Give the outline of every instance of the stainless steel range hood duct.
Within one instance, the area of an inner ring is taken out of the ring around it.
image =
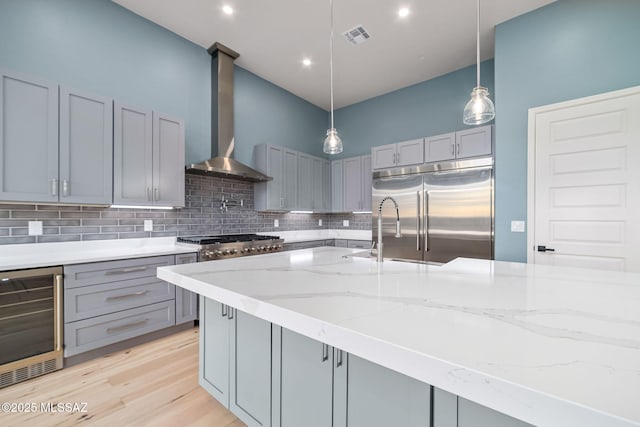
[[[253,182],[265,182],[273,179],[256,170],[233,159],[234,141],[234,111],[233,84],[234,60],[239,57],[239,54],[223,45],[216,42],[207,50],[212,57],[212,126],[211,130],[212,142],[212,158],[203,162],[189,165],[186,169],[187,173],[236,179]],[[213,158],[215,151],[216,144],[218,156]]]

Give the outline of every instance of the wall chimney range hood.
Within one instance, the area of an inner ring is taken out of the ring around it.
[[[211,131],[212,143],[212,158],[196,164],[189,165],[186,169],[186,173],[235,179],[253,182],[263,182],[272,180],[272,178],[256,170],[233,159],[234,142],[234,111],[233,84],[234,60],[239,57],[238,53],[217,42],[207,50],[212,57],[212,127]],[[218,156],[213,157],[216,145]]]

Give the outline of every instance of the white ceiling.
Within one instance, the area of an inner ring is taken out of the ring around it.
[[[339,108],[451,72],[475,63],[476,0],[334,0],[334,81],[335,107]],[[217,41],[240,53],[238,65],[324,109],[329,109],[329,0],[112,0],[117,3],[205,48]],[[554,1],[550,0],[482,0],[481,5],[481,56],[483,60],[493,57],[494,33],[495,25]],[[361,45],[351,45],[341,33],[362,24],[372,37]],[[401,20],[396,13],[402,5],[411,11],[407,18]],[[221,12],[224,4],[232,6],[235,12],[231,17]],[[303,57],[309,57],[314,63],[308,68],[301,66]],[[469,91],[475,85],[475,81],[469,81]]]

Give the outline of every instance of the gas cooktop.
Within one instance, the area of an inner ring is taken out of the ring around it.
[[[277,236],[269,236],[253,234],[230,234],[228,235],[198,236],[192,236],[178,237],[176,242],[188,244],[195,244],[200,246],[199,255],[199,260],[202,261],[261,254],[259,253],[277,252],[282,250],[284,241]]]
[[[276,240],[281,239],[277,236],[269,236],[253,234],[229,234],[227,235],[199,236],[192,236],[178,237],[177,241],[185,243],[204,245],[240,242],[247,242],[265,240]]]

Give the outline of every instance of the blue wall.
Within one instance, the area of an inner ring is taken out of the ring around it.
[[[640,84],[640,0],[560,0],[552,4],[497,26],[495,40],[496,123],[496,202],[495,255],[498,260],[526,261],[526,234],[510,232],[510,221],[526,219],[527,209],[527,150],[528,112],[529,108],[615,90]]]
[[[210,144],[210,78],[211,60],[206,50],[108,0],[1,0],[0,5],[0,67],[26,73],[98,94],[109,96],[128,103],[178,116],[186,120],[186,162],[197,162],[210,157]],[[315,137],[321,142],[326,126],[326,112],[236,66],[236,159],[250,163],[252,146],[256,143],[269,142],[317,153]]]
[[[457,71],[337,110],[335,114],[335,125],[343,141],[345,151],[338,157],[347,157],[370,153],[371,147],[395,142],[440,134],[463,129],[469,127],[462,123],[462,112],[470,97],[470,93],[476,83],[476,69],[475,65]],[[494,74],[492,59],[481,64],[481,84],[488,88],[493,100]]]

